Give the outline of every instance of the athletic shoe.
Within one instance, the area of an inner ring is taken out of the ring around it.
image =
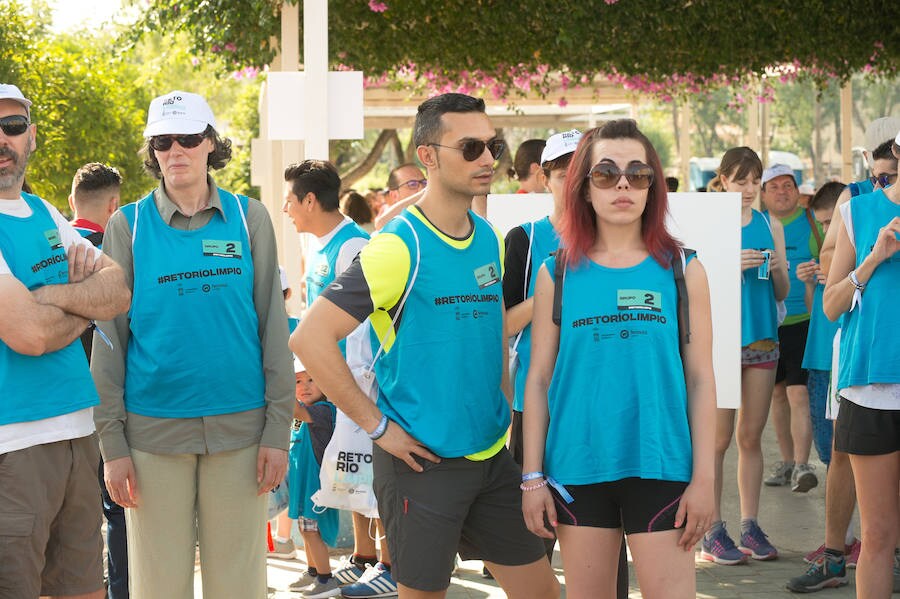
[[[784,486],[790,484],[793,468],[793,464],[792,464],[779,461],[774,464],[770,476],[763,481],[766,486]]]
[[[823,554],[818,560],[810,564],[805,574],[791,579],[786,585],[787,589],[793,592],[804,593],[817,591],[828,588],[836,588],[848,584],[844,558],[833,560]]]
[[[323,583],[317,581],[304,589],[301,594],[307,599],[324,599],[332,597],[337,597],[341,596],[341,590],[333,575],[327,582]]]
[[[390,571],[380,562],[373,566],[367,566],[366,571],[356,583],[346,586],[341,589],[341,593],[344,598],[363,599],[389,597],[394,597],[398,595],[397,585],[393,580]]]
[[[818,480],[814,472],[814,467],[807,464],[797,464],[793,469],[791,480],[791,490],[794,492],[804,493],[817,486]]]
[[[350,557],[344,556],[333,573],[334,579],[341,585],[352,584],[359,580],[365,571],[354,563]]]
[[[823,544],[816,549],[806,554],[803,559],[807,564],[814,564],[824,555],[825,551],[825,545]]]
[[[861,541],[857,538],[852,545],[845,545],[845,561],[847,569],[855,569],[860,555],[861,547]]]
[[[294,582],[289,585],[289,590],[295,592],[300,592],[311,585],[318,580],[316,576],[309,573],[309,571],[304,571],[298,580]]]
[[[270,557],[277,557],[285,559],[292,559],[295,555],[295,546],[292,539],[288,539],[287,541],[283,542],[276,540],[274,542],[274,548],[272,551],[268,551],[267,554]]]
[[[753,522],[748,531],[741,534],[740,541],[739,550],[756,560],[764,561],[776,559],[778,556],[777,550],[770,544],[765,534],[757,524]]]
[[[900,553],[899,555],[895,549],[894,557],[893,572],[893,593],[900,593]]]
[[[701,541],[701,558],[721,565],[734,565],[747,562],[747,557],[742,551],[738,550],[723,525],[721,528],[711,534],[708,539],[705,534]]]

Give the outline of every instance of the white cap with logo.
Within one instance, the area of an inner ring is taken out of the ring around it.
[[[783,164],[775,164],[764,170],[761,181],[763,185],[777,177],[787,175],[794,178],[794,173],[790,166]]]
[[[30,109],[32,102],[26,98],[16,85],[8,84],[0,84],[0,100],[7,99],[15,101],[23,105],[26,110],[26,115],[30,118]]]
[[[572,130],[563,132],[552,135],[547,141],[541,155],[541,165],[545,163],[575,151],[583,134],[577,129]]]
[[[892,139],[897,135],[900,135],[900,118],[894,117],[882,117],[872,121],[866,128],[865,133],[865,147],[871,154],[883,143]]]
[[[203,133],[209,125],[215,128],[215,120],[211,109],[203,97],[197,94],[175,90],[156,98],[151,102],[148,113],[147,125],[142,135],[147,138],[159,135],[186,135]]]

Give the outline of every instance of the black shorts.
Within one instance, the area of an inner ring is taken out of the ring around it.
[[[420,473],[412,471],[406,464],[375,445],[373,449],[374,463],[374,488],[392,559],[392,575],[395,581],[414,589],[433,592],[448,589],[457,551],[465,559],[480,559],[503,565],[517,566],[533,563],[545,556],[542,540],[526,528],[521,508],[521,472],[505,447],[493,457],[483,461],[472,461],[465,458],[444,458],[439,464],[418,460],[425,470]]]
[[[845,453],[857,455],[883,455],[900,451],[900,410],[882,410],[869,408],[856,404],[842,396],[834,433],[834,448]]]
[[[799,385],[804,387],[807,383],[807,371],[802,366],[806,345],[809,323],[809,319],[792,325],[783,325],[778,328],[779,346],[780,354],[776,374],[776,383],[785,382],[787,386]]]
[[[551,489],[556,503],[558,523],[562,524],[602,528],[623,528],[626,534],[672,530],[676,529],[674,520],[680,501],[688,483],[650,479],[632,478],[586,485],[566,485],[566,489],[575,500],[567,505],[555,489]]]

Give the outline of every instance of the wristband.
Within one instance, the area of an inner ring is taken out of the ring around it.
[[[375,429],[371,432],[367,433],[370,439],[374,441],[382,437],[385,433],[387,429],[389,420],[387,416],[383,414],[381,420]]]
[[[548,484],[548,480],[544,478],[540,483],[533,485],[527,485],[524,483],[520,484],[520,489],[525,492],[529,491],[533,491],[544,487]]]
[[[857,277],[855,269],[849,273],[848,277],[850,281],[855,287],[857,290],[862,291],[866,286],[866,284],[860,283]]]
[[[522,482],[524,482],[540,478],[544,478],[544,473],[539,471],[523,474],[521,478]]]

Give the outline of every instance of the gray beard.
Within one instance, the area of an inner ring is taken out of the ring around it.
[[[20,185],[23,180],[30,154],[30,149],[26,146],[24,153],[21,157],[9,148],[0,148],[0,157],[9,157],[13,159],[12,167],[0,168],[0,192],[4,192]]]

